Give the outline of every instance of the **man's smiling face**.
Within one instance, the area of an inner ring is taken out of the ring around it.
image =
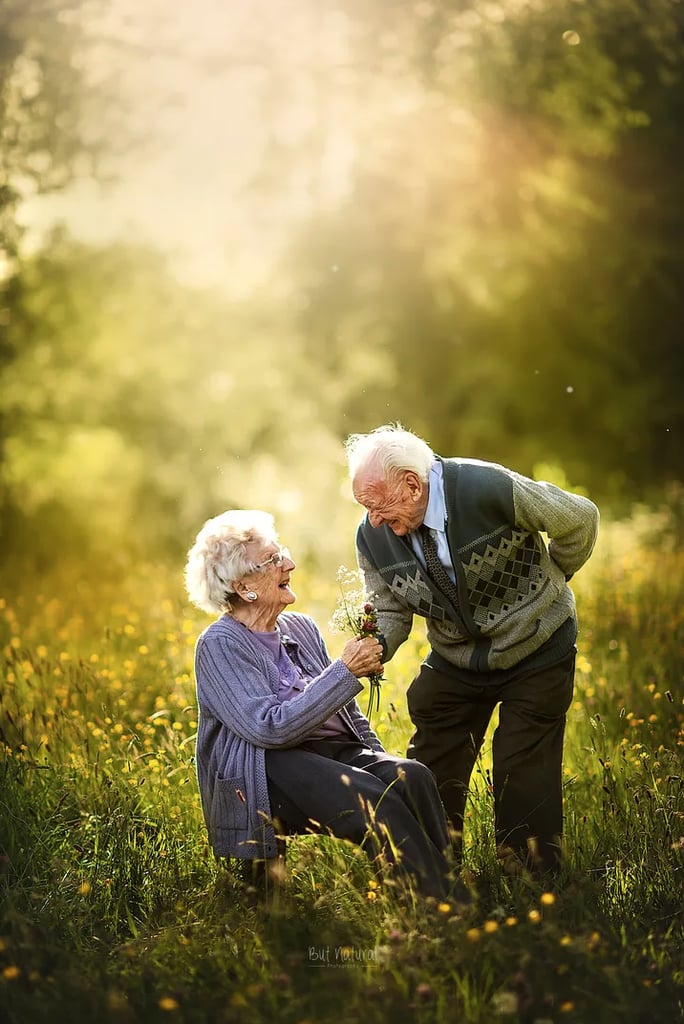
[[[386,479],[380,466],[371,464],[359,471],[352,484],[352,488],[355,500],[366,508],[371,526],[378,527],[385,524],[398,536],[403,536],[416,529],[422,524],[428,502],[429,486],[413,470],[397,470]]]

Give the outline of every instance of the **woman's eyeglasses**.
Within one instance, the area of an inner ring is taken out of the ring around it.
[[[288,548],[282,548],[267,559],[260,563],[257,563],[254,567],[254,571],[261,570],[270,564],[274,565],[276,568],[280,568],[285,560],[291,560],[290,552]]]

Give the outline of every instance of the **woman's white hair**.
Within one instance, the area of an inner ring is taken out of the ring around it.
[[[257,510],[230,510],[210,519],[204,524],[188,554],[185,570],[185,587],[191,602],[204,611],[217,613],[231,609],[231,600],[235,595],[232,584],[255,570],[256,564],[247,557],[246,545],[255,541],[271,542],[277,540],[274,518],[268,513]]]
[[[345,448],[350,476],[352,480],[373,464],[379,465],[386,480],[396,471],[411,470],[426,482],[435,459],[434,453],[428,444],[414,433],[405,429],[398,423],[394,425],[383,425],[366,434],[350,434],[345,443]]]

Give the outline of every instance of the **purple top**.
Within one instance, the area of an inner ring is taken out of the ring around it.
[[[264,646],[276,663],[280,678],[277,696],[280,703],[287,702],[303,691],[311,680],[303,671],[298,658],[298,646],[297,642],[282,634],[277,626],[275,630],[267,632],[251,631],[253,636]],[[340,713],[335,713],[313,731],[308,738],[341,737],[353,738]]]

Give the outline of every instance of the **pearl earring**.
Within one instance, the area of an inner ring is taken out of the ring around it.
[[[245,599],[250,602],[255,602],[258,598],[258,594],[252,590],[246,592]]]

